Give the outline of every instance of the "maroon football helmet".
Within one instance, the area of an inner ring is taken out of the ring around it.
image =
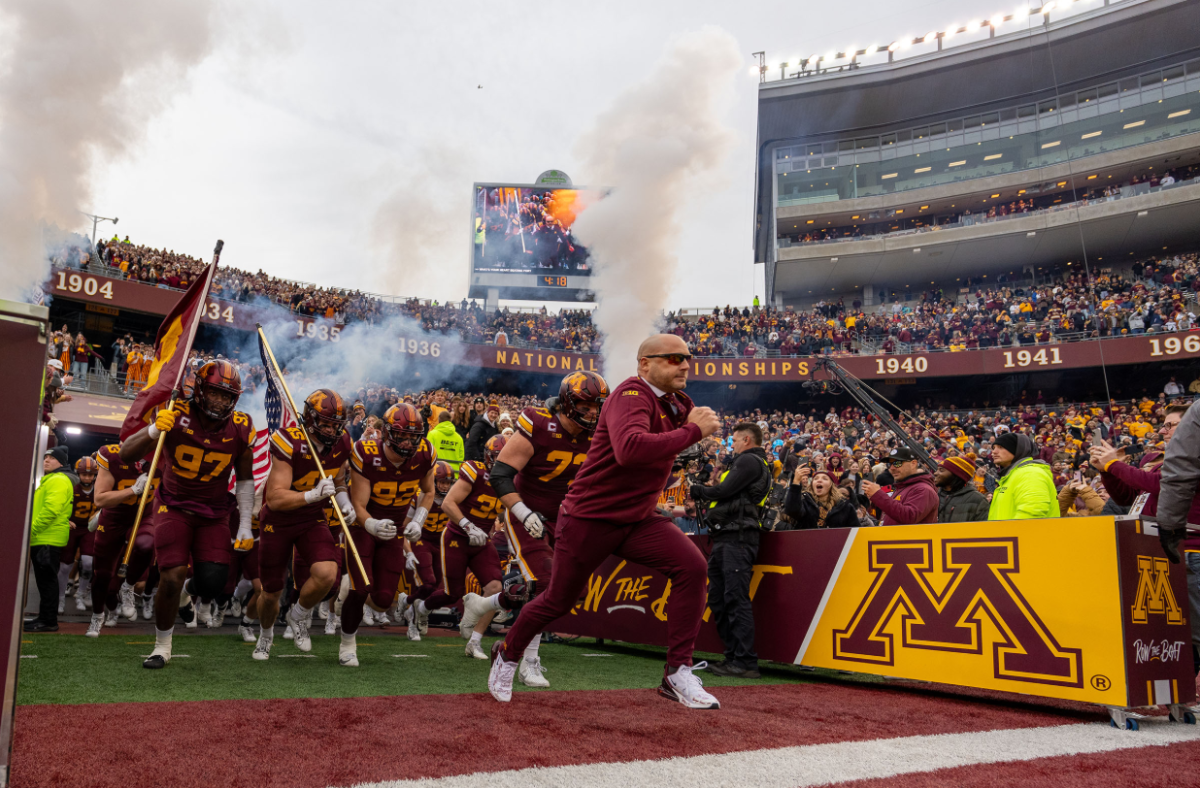
[[[453,469],[449,462],[439,460],[435,464],[435,483],[436,495],[440,498],[445,496],[449,491],[455,482],[455,478]]]
[[[560,412],[589,432],[594,431],[598,423],[600,409],[609,394],[609,390],[604,378],[597,373],[589,371],[576,371],[564,377],[561,383],[558,397]],[[582,407],[585,403],[595,403],[595,412],[590,412]]]
[[[223,359],[206,363],[197,371],[191,399],[199,411],[212,420],[222,423],[231,418],[242,390],[240,376],[236,368],[228,361]]]
[[[75,463],[74,470],[81,482],[85,487],[89,487],[95,483],[97,477],[99,465],[91,456],[84,456]]]
[[[384,416],[386,443],[397,454],[403,458],[408,458],[416,452],[425,434],[426,425],[415,407],[409,403],[399,403],[389,408]]]
[[[484,463],[488,470],[492,468],[507,441],[506,437],[498,434],[490,438],[485,445],[484,456]]]
[[[302,419],[306,430],[311,439],[319,445],[321,453],[327,453],[345,433],[347,418],[343,400],[336,392],[325,388],[314,391],[305,401]]]

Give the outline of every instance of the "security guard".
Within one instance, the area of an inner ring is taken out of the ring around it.
[[[708,527],[713,546],[708,565],[709,592],[708,601],[719,634],[725,646],[725,659],[708,667],[711,672],[718,675],[757,679],[760,675],[754,645],[754,621],[749,592],[752,570],[759,546],[762,511],[770,492],[772,476],[766,453],[762,447],[763,435],[761,428],[752,421],[736,424],[732,432],[732,451],[735,457],[731,467],[711,486],[694,485],[691,494]]]

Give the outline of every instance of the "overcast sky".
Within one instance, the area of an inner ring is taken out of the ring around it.
[[[753,51],[766,50],[769,61],[888,41],[1014,10],[993,0],[861,1],[827,3],[636,2],[570,3],[337,4],[291,1],[245,5],[218,26],[219,43],[151,122],[131,156],[98,163],[94,173],[95,204],[81,208],[121,219],[117,231],[136,242],[168,247],[208,259],[215,238],[225,239],[225,264],[313,282],[395,294],[457,299],[465,293],[470,242],[470,186],[473,181],[531,182],[541,171],[558,167],[585,185],[576,141],[621,92],[645,78],[672,35],[712,24],[731,33],[745,52],[745,70],[724,121],[738,138],[719,182],[687,198],[682,211],[681,272],[669,302],[676,307],[746,302],[763,291],[761,267],[753,265],[751,244],[757,80],[751,73]],[[386,203],[407,205],[418,225],[438,229],[407,259],[395,260],[373,241]]]

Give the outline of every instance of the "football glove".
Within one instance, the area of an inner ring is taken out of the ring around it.
[[[333,479],[329,477],[323,477],[315,484],[313,488],[303,494],[306,504],[313,504],[324,500],[335,495],[335,485]]]
[[[240,526],[234,541],[233,550],[240,552],[246,552],[252,549],[254,545],[254,539],[252,529],[247,526]]]
[[[514,517],[521,521],[528,533],[535,539],[541,539],[544,532],[544,523],[541,516],[531,510],[522,502],[518,502],[512,507],[511,512]]]
[[[419,564],[419,558],[412,552],[408,552],[406,555],[406,569],[415,573]]]
[[[405,525],[403,534],[405,539],[411,542],[415,542],[420,539],[422,531],[421,521],[413,518]]]
[[[135,481],[130,490],[134,495],[136,497],[140,497],[142,494],[148,482],[148,475],[143,472]]]
[[[176,419],[176,412],[172,409],[162,409],[157,415],[154,423],[147,432],[152,439],[156,439],[163,433],[169,432],[174,426]]]
[[[468,537],[469,544],[474,547],[478,547],[484,545],[487,541],[487,534],[468,519],[464,517],[459,522],[460,527]]]
[[[343,518],[347,526],[355,525],[357,518],[356,511],[345,490],[336,493],[335,499],[338,506],[341,510]]]
[[[397,534],[397,529],[394,522],[389,519],[381,519],[368,518],[364,524],[365,529],[373,536],[381,540],[390,540],[395,538]]]

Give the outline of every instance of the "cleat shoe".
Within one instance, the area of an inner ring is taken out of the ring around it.
[[[202,625],[208,627],[212,627],[212,603],[207,603],[200,600],[196,606],[196,621],[198,625]]]
[[[88,607],[85,602],[85,598],[81,594],[77,593],[75,597],[75,607],[77,612],[84,612]]]
[[[550,685],[543,675],[545,670],[540,661],[540,657],[536,657],[532,659],[524,658],[520,661],[518,673],[518,677],[521,683],[527,686],[542,688],[549,687]]]
[[[147,621],[154,618],[154,599],[155,595],[159,590],[156,588],[148,594],[142,594],[142,618]]]
[[[179,607],[179,616],[188,626],[188,628],[195,628],[194,622],[195,620],[195,607],[190,601],[186,604]]]
[[[356,640],[354,636],[350,636],[348,641],[347,636],[343,635],[339,648],[339,665],[350,667],[358,667],[359,664],[356,653]]]
[[[257,641],[257,645],[252,654],[253,659],[260,661],[264,661],[269,659],[271,648],[273,644],[273,631],[264,629]]]
[[[86,589],[83,594],[83,601],[86,609],[91,610],[93,606],[91,589],[91,585],[89,581]]]
[[[65,589],[64,596],[75,596],[77,589],[77,580],[69,579],[67,582]]]
[[[108,627],[112,627],[116,625],[119,619],[119,615],[116,609],[106,610],[105,613],[104,626]]]
[[[418,628],[421,635],[427,635],[430,615],[429,610],[422,605],[417,607],[417,618]]]
[[[123,582],[119,591],[119,610],[121,617],[131,621],[136,620],[137,616],[137,612],[133,587]]]
[[[287,640],[293,640],[295,636],[295,632],[289,618],[289,620],[284,631],[283,637]]]
[[[362,621],[362,625],[367,626],[375,626],[376,616],[375,611],[368,605],[364,605]]]
[[[491,603],[485,597],[472,593],[467,593],[463,598],[463,616],[459,626],[461,635],[465,638],[469,638],[472,631],[481,618],[494,610]]]
[[[238,628],[238,632],[244,643],[255,643],[258,639],[254,634],[252,625],[239,624]]]
[[[476,641],[468,641],[465,650],[465,655],[477,659],[486,660],[490,657],[481,649],[481,644]]]
[[[171,660],[171,645],[156,645],[153,651],[143,662],[143,667],[149,669],[161,669]]]
[[[241,599],[234,597],[231,601],[230,606],[229,615],[236,620],[240,620],[244,612],[244,607]]]
[[[324,600],[318,605],[317,614],[320,619],[324,621],[328,620],[330,612],[329,606],[330,606],[329,600]]]
[[[410,607],[405,613],[407,621],[407,638],[411,641],[418,642],[422,639],[419,627],[416,621],[416,617],[414,608]]]
[[[307,616],[300,616],[298,613],[298,606],[293,606],[288,613],[288,618],[289,624],[293,632],[293,641],[295,646],[302,652],[306,653],[311,651],[311,643],[309,631],[310,622]]]
[[[325,627],[325,635],[333,635],[339,632],[341,621],[341,617],[331,613],[326,620]]]
[[[693,673],[693,667],[684,665],[677,668],[675,672],[665,675],[661,684],[657,690],[660,695],[680,703],[691,709],[719,709],[720,705],[716,698],[704,690],[701,679]],[[694,668],[703,670],[708,665],[702,662]]]
[[[491,667],[488,679],[488,688],[491,695],[499,702],[509,702],[511,698],[514,677],[518,669],[518,663],[504,660],[502,653],[504,644],[504,640],[496,640],[491,649]]]
[[[389,610],[387,614],[391,622],[398,624],[406,620],[405,616],[408,606],[408,602],[409,596],[405,593],[398,593],[392,606]]]
[[[85,632],[86,637],[96,638],[99,637],[104,621],[104,614],[93,614],[87,631]]]
[[[210,628],[222,628],[227,611],[227,607],[218,607],[216,613],[210,623]]]
[[[387,613],[376,611],[375,616],[376,624],[380,627],[384,627],[390,624],[391,622]]]

